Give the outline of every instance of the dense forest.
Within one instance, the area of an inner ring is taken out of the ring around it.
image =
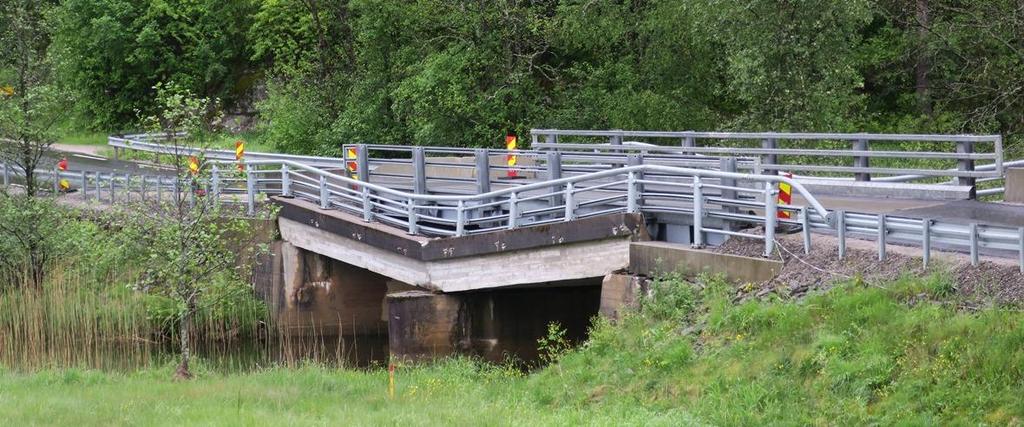
[[[1024,128],[1024,2],[1017,0],[485,0],[48,0],[0,0],[4,9],[21,11],[0,23],[0,32],[10,37],[22,30],[21,19],[38,19],[32,49],[44,50],[49,82],[69,94],[67,121],[99,133],[136,129],[139,117],[155,108],[154,86],[171,81],[201,96],[219,99],[228,117],[254,129],[282,150],[330,154],[342,142],[495,146],[507,130],[523,132],[531,127],[608,128],[667,130],[747,130],[1001,133],[1012,137]],[[0,70],[0,86],[17,87],[9,65]],[[16,48],[7,42],[3,54],[13,55]]]

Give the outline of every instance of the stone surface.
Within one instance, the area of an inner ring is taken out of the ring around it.
[[[724,275],[729,281],[759,283],[771,279],[782,270],[783,265],[781,261],[735,255],[725,254],[693,249],[685,246],[662,242],[635,242],[630,245],[630,271],[636,274],[651,276],[673,272],[677,272],[691,276],[704,272]]]
[[[1006,190],[1004,200],[1009,203],[1024,204],[1024,168],[1011,168],[1007,170],[1005,185]]]
[[[600,306],[599,312],[602,316],[614,320],[620,319],[623,311],[637,307],[642,294],[647,292],[645,279],[629,273],[615,272],[605,276],[601,284]]]

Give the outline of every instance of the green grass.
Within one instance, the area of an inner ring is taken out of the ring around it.
[[[87,132],[71,132],[60,135],[57,139],[58,143],[73,145],[90,145],[103,146],[107,144],[107,134],[103,133]]]
[[[429,366],[398,368],[396,397],[388,398],[386,369],[346,370],[308,366],[297,369],[272,368],[262,371],[224,375],[199,367],[199,378],[189,382],[171,382],[171,365],[124,374],[77,370],[47,371],[28,374],[0,372],[0,417],[14,424],[250,425],[255,424],[322,425],[562,425],[585,424],[608,425],[807,425],[922,424],[1021,425],[1024,412],[1024,312],[994,306],[970,313],[938,301],[956,301],[947,278],[937,276],[896,281],[879,286],[849,283],[799,301],[766,300],[733,304],[732,289],[715,279],[693,284],[674,279],[659,281],[654,287],[659,298],[615,325],[599,320],[589,342],[545,369],[526,375],[510,369],[456,359]]]

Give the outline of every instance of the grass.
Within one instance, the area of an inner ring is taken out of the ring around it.
[[[107,144],[107,134],[103,133],[89,132],[68,132],[61,135],[57,138],[58,143],[73,145],[90,145],[103,146]]]
[[[555,364],[531,374],[459,358],[425,366],[400,366],[395,398],[388,398],[386,369],[331,369],[309,365],[296,369],[274,368],[245,373],[223,374],[199,368],[199,379],[189,382],[170,382],[171,364],[125,374],[72,369],[26,373],[0,372],[0,416],[14,424],[147,425],[185,424],[232,425],[269,424],[439,425],[580,424],[615,425],[781,425],[944,424],[1021,425],[1024,415],[1024,312],[991,306],[975,312],[958,311],[948,302],[952,286],[945,277],[939,275],[874,285],[852,282],[798,301],[768,300],[732,303],[733,290],[718,280],[704,278],[692,284],[672,277],[654,284],[656,298],[615,325],[598,320],[589,342],[561,357]]]

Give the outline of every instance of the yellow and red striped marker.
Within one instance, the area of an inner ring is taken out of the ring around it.
[[[507,156],[507,162],[508,170],[507,175],[510,179],[518,176],[518,172],[515,168],[517,161],[517,156],[514,152],[517,148],[517,135],[509,133],[506,137],[506,149],[510,152]]]
[[[792,201],[792,188],[790,184],[786,182],[779,182],[779,193],[777,199],[779,204],[791,205]],[[777,210],[777,217],[783,219],[791,219],[792,215],[791,212],[784,210]],[[783,177],[791,178],[793,177],[792,173],[783,173]]]
[[[357,171],[358,166],[356,161],[357,157],[357,152],[355,148],[349,147],[346,151],[346,167],[350,177],[357,180],[359,179]]]
[[[243,161],[245,152],[245,142],[241,140],[235,141],[235,147],[236,159],[238,163],[237,167],[240,172],[244,170],[244,165]]]
[[[57,162],[57,169],[61,172],[68,171],[68,162],[66,158],[63,158]],[[58,182],[59,189],[66,192],[70,189],[70,185],[69,180],[61,178]]]
[[[199,159],[194,156],[190,156],[188,162],[188,168],[190,172],[193,176],[197,176],[199,174],[200,164]]]

